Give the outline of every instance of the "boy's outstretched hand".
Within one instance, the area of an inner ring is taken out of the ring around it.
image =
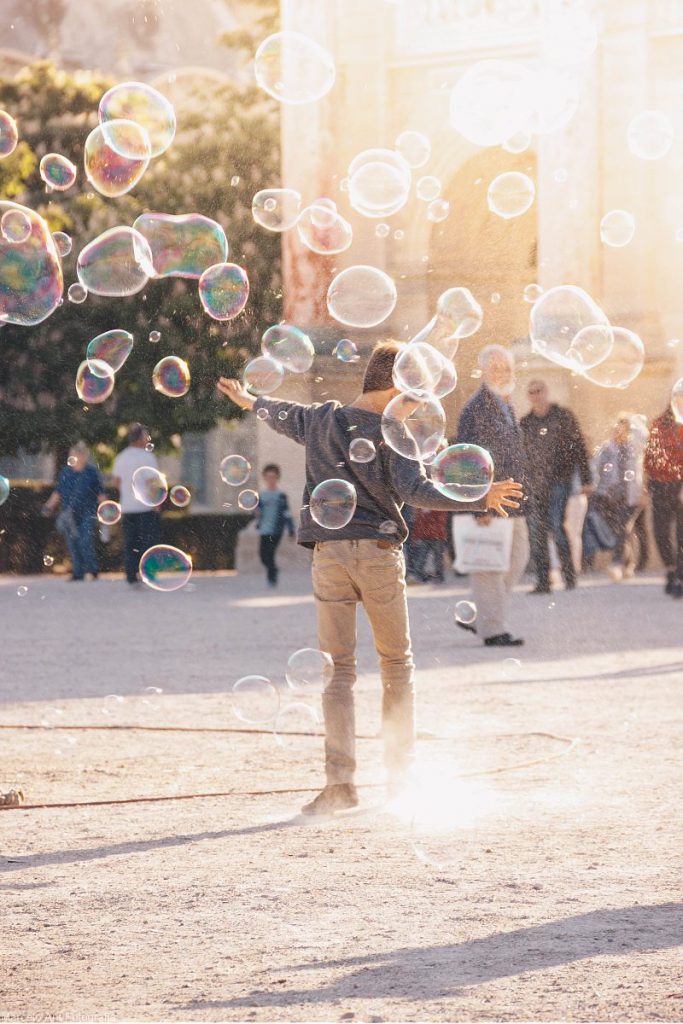
[[[243,383],[238,380],[221,377],[217,384],[217,389],[235,404],[242,409],[251,410],[256,400],[255,396],[251,395],[247,390]]]
[[[511,479],[494,482],[491,486],[486,496],[486,502],[487,510],[492,510],[504,517],[508,516],[506,508],[520,508],[520,501],[523,497],[522,485]]]

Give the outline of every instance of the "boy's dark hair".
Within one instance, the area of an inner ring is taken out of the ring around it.
[[[364,377],[362,389],[363,393],[386,390],[394,387],[394,383],[392,373],[395,360],[404,347],[403,343],[392,340],[378,342],[375,346],[366,367]]]
[[[264,477],[266,473],[272,472],[276,474],[279,478],[281,475],[281,471],[279,465],[271,463],[264,466],[262,470],[262,474]]]

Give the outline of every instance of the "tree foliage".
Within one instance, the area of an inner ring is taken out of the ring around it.
[[[279,181],[278,121],[274,106],[246,75],[242,80],[207,86],[177,107],[178,131],[170,150],[152,162],[137,188],[119,199],[106,199],[92,190],[82,170],[83,143],[96,122],[99,98],[112,82],[89,72],[66,73],[42,61],[24,69],[14,80],[0,80],[0,106],[17,118],[21,140],[14,154],[0,163],[0,196],[28,205],[46,218],[52,230],[66,231],[73,239],[72,253],[64,259],[65,300],[52,316],[36,327],[5,326],[0,332],[0,434],[3,454],[13,454],[19,449],[60,448],[77,437],[112,446],[119,426],[138,419],[147,423],[162,447],[174,434],[204,430],[237,411],[215,395],[218,374],[237,374],[258,345],[263,330],[281,317],[279,238],[256,225],[250,216],[253,192]],[[75,279],[76,257],[81,248],[108,227],[131,223],[144,210],[174,214],[198,212],[217,219],[225,229],[230,248],[228,258],[246,268],[252,289],[246,311],[233,323],[221,324],[206,316],[199,303],[196,280],[152,279],[144,291],[128,299],[91,296],[80,306],[67,301],[66,290]],[[135,348],[118,375],[113,396],[104,404],[84,408],[74,389],[75,373],[91,337],[117,327],[134,333]],[[155,361],[169,354],[179,355],[191,365],[192,387],[183,399],[170,399],[154,391],[150,378]],[[47,152],[61,152],[79,166],[78,182],[69,192],[47,194],[38,172],[39,159]],[[162,333],[157,345],[147,340],[153,329]]]

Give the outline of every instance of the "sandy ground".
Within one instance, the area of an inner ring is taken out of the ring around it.
[[[21,784],[31,804],[130,799],[129,803],[0,812],[0,1020],[357,1020],[680,1020],[683,1016],[683,934],[681,800],[683,603],[665,598],[654,575],[616,586],[597,576],[551,598],[515,596],[514,617],[528,644],[518,652],[486,650],[452,624],[454,604],[466,594],[463,586],[413,588],[410,600],[418,668],[421,772],[429,781],[414,819],[383,804],[377,670],[367,628],[360,629],[359,759],[362,807],[330,821],[308,824],[296,812],[306,793],[271,791],[314,788],[321,778],[319,739],[219,731],[238,727],[229,691],[235,678],[252,671],[281,682],[288,654],[315,641],[314,611],[304,567],[291,568],[277,593],[267,592],[260,575],[197,576],[186,590],[167,595],[130,589],[118,579],[75,585],[55,578],[0,579],[0,725],[40,725],[40,729],[0,729],[0,790]],[[135,803],[135,798],[232,792],[231,796]],[[54,728],[80,725],[148,727],[90,730]],[[437,797],[440,820],[429,815],[429,795]]]

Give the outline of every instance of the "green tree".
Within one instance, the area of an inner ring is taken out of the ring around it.
[[[250,215],[253,192],[279,182],[279,143],[277,110],[247,75],[209,87],[203,80],[201,95],[192,95],[177,109],[178,131],[170,150],[152,162],[141,182],[128,194],[112,201],[93,192],[82,170],[83,142],[97,122],[98,100],[111,82],[88,72],[69,74],[43,61],[25,69],[13,80],[0,80],[0,106],[17,117],[21,140],[13,155],[0,163],[0,197],[26,204],[46,217],[51,229],[65,231],[74,238],[72,253],[64,259],[65,298],[53,315],[36,327],[5,326],[0,332],[0,435],[4,454],[14,454],[19,446],[30,450],[62,448],[76,437],[113,446],[119,425],[138,419],[148,423],[158,444],[164,446],[174,434],[210,429],[218,420],[236,414],[236,410],[215,395],[215,382],[219,373],[236,374],[258,347],[262,331],[281,317],[280,238],[257,226]],[[230,245],[229,259],[245,267],[250,279],[250,298],[246,311],[232,323],[220,324],[206,315],[199,304],[196,280],[152,279],[144,291],[128,299],[89,296],[82,306],[67,301],[66,289],[76,278],[76,257],[81,248],[102,231],[117,224],[130,224],[143,210],[179,214],[199,211],[223,225]],[[134,333],[135,349],[117,376],[115,392],[106,403],[85,408],[74,390],[75,373],[91,337],[118,326]],[[180,355],[191,365],[192,387],[183,399],[170,399],[155,392],[150,379],[155,361],[168,354]],[[38,172],[39,159],[47,152],[61,152],[79,166],[78,182],[69,192],[47,194]],[[157,345],[147,340],[152,329],[162,332]]]

